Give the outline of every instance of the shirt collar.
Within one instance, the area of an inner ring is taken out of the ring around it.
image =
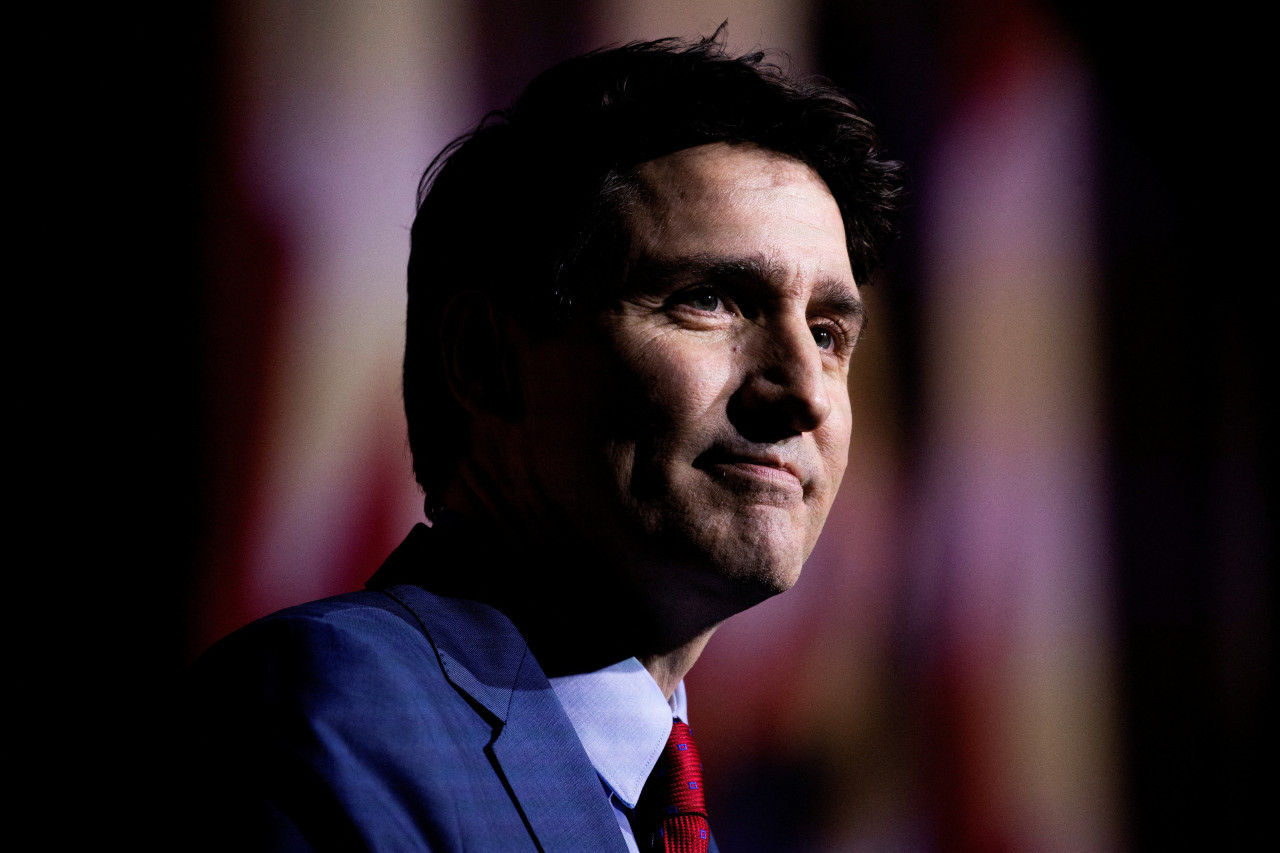
[[[670,735],[673,716],[687,721],[685,690],[681,681],[668,703],[657,684],[639,661],[633,657],[594,672],[551,678],[550,682],[595,769],[617,798],[628,808],[634,808],[645,783]]]

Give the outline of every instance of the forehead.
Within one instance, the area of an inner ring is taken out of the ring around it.
[[[847,252],[843,222],[837,204],[820,176],[805,163],[755,146],[717,143],[686,149],[642,164],[636,171],[641,194],[625,216],[630,233],[633,261],[679,262],[682,258],[713,257],[751,259],[791,281],[836,280],[856,292]]]

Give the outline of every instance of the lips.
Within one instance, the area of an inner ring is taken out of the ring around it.
[[[694,467],[728,478],[772,484],[788,488],[802,488],[809,482],[795,462],[772,449],[762,450],[748,447],[717,445],[700,455],[694,462]]]

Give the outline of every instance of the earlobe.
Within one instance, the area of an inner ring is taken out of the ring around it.
[[[457,293],[445,308],[441,323],[442,362],[449,387],[457,401],[473,415],[486,414],[510,421],[519,415],[520,399],[515,373],[515,365],[506,324],[495,310],[489,296],[478,291],[470,290]]]

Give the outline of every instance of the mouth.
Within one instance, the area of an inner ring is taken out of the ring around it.
[[[797,464],[774,451],[719,445],[706,451],[694,460],[694,466],[719,478],[754,486],[769,485],[802,492],[806,481]]]

